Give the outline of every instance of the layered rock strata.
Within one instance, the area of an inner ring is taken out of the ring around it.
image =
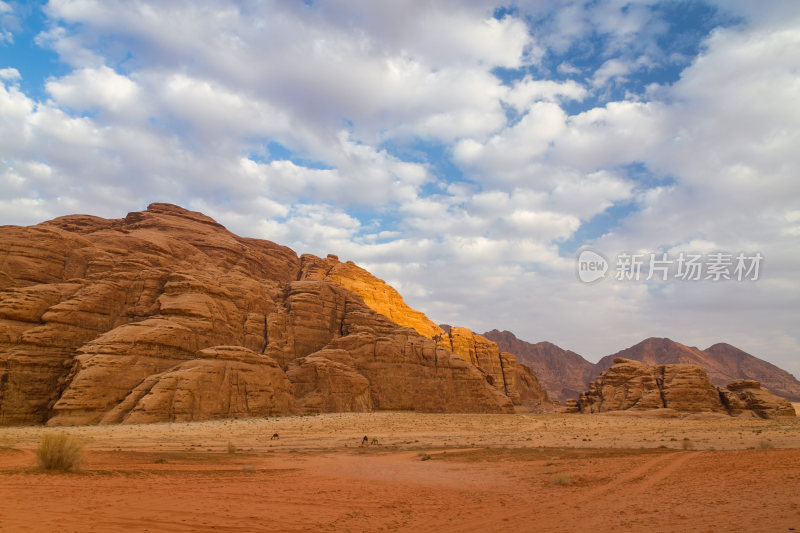
[[[436,336],[438,329],[410,311],[411,323],[395,314],[393,320],[372,309],[358,292],[349,289],[336,272],[359,269],[331,258],[298,257],[292,250],[267,241],[237,237],[207,216],[167,204],[155,204],[116,221],[82,215],[64,217],[30,227],[4,226],[0,233],[0,425],[42,423],[50,425],[147,422],[253,416],[308,411],[349,411],[388,409],[458,412],[512,412],[514,403],[532,395],[529,381],[503,378],[503,374],[521,374],[510,357],[485,371],[412,328],[419,327]],[[397,293],[383,286],[384,299]]]
[[[789,402],[761,388],[757,381],[741,380],[730,383],[726,388],[714,387],[704,369],[697,365],[675,364],[647,366],[637,361],[617,357],[612,366],[591,383],[588,390],[581,394],[577,402],[568,406],[568,410],[589,413],[628,410],[648,410],[664,408],[686,413],[709,412],[725,412],[737,416],[748,410],[761,418],[772,418],[780,416],[795,416],[794,410]]]

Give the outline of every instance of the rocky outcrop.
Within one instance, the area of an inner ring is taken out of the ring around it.
[[[422,313],[413,309],[406,304],[400,294],[392,287],[350,261],[343,263],[339,261],[336,255],[330,254],[324,259],[305,253],[301,258],[301,268],[300,279],[327,281],[337,284],[359,295],[367,306],[398,324],[413,329],[425,337],[432,338],[443,333],[440,327],[430,320]]]
[[[775,393],[792,401],[800,401],[800,382],[791,374],[769,363],[724,343],[718,343],[704,350],[684,345],[665,338],[649,338],[629,348],[603,358],[597,364],[592,364],[578,354],[547,342],[531,343],[518,339],[512,332],[495,330],[484,333],[484,337],[496,343],[501,350],[516,354],[518,362],[531,367],[547,390],[550,397],[562,403],[578,397],[599,374],[609,369],[617,357],[641,362],[648,366],[671,364],[693,364],[703,367],[714,386],[723,387],[728,383],[738,379],[748,379],[758,381]]]
[[[585,390],[588,384],[596,375],[594,371],[595,366],[577,353],[563,349],[549,342],[530,343],[519,339],[511,332],[495,330],[483,333],[484,337],[496,343],[501,351],[513,353],[516,357],[518,362],[531,368],[552,399],[564,402],[569,399],[577,398],[581,392]]]
[[[505,371],[506,377],[510,376],[509,395],[518,412],[551,412],[555,410],[553,402],[533,371],[525,365],[515,364],[514,355],[506,352],[501,352],[504,369],[512,368],[511,372]]]
[[[761,388],[759,382],[744,380],[733,382],[724,389],[714,387],[702,367],[696,365],[682,364],[657,365],[648,367],[640,362],[617,357],[613,366],[599,376],[580,397],[576,403],[568,405],[568,411],[573,412],[595,413],[611,411],[630,410],[670,409],[680,412],[727,412],[733,415],[738,415],[745,411],[750,411],[763,418],[772,418],[778,416],[795,416],[794,410],[789,402]]]
[[[589,386],[589,390],[581,394],[578,402],[581,412],[587,412],[591,413],[632,409],[653,409],[667,407],[656,376],[661,374],[660,370],[651,369],[642,364],[635,361],[618,358],[610,369],[602,374],[593,382]],[[714,389],[709,382],[708,386]]]
[[[477,367],[484,373],[485,379],[499,391],[509,396],[519,411],[533,411],[542,412],[554,410],[553,404],[547,393],[532,370],[517,363],[516,358],[513,354],[499,351],[498,345],[466,328],[444,325],[443,334],[434,338],[438,345],[450,351],[468,363]]]
[[[359,294],[345,287],[345,279],[357,279],[358,267],[308,256],[301,259],[289,249],[266,241],[237,237],[207,216],[166,204],[153,204],[144,212],[131,213],[123,219],[109,220],[83,215],[64,217],[32,227],[4,226],[0,231],[0,244],[4,254],[0,260],[0,425],[48,422],[53,425],[188,420],[312,411],[395,409],[472,412],[509,412],[514,409],[509,394],[484,370],[462,359],[437,343],[371,309]],[[381,294],[392,296],[393,289],[385,285]]]
[[[330,254],[324,259],[309,255],[301,255],[301,270],[299,279],[328,281],[358,294],[369,308],[399,324],[413,329],[422,336],[433,339],[438,345],[454,353],[465,361],[481,370],[487,382],[510,398],[518,411],[549,411],[553,409],[552,402],[532,371],[521,366],[513,355],[508,354],[504,360],[495,343],[465,328],[436,325],[422,313],[409,307],[397,291],[380,279],[349,261],[345,263],[340,262],[337,256]]]
[[[718,387],[723,387],[732,381],[743,379],[758,381],[775,393],[792,401],[800,401],[800,382],[791,374],[767,362],[726,343],[718,343],[704,350],[684,345],[666,338],[648,338],[638,344],[614,354],[603,358],[595,365],[594,376],[612,366],[614,359],[623,358],[639,361],[647,365],[680,364],[695,364],[705,369],[711,382]]]
[[[768,390],[761,387],[760,382],[753,380],[737,380],[728,384],[725,389],[720,389],[721,399],[727,410],[733,415],[738,415],[750,410],[761,418],[794,417],[796,413],[794,408],[789,401],[773,394]]]
[[[800,381],[791,374],[774,365],[754,356],[726,343],[717,343],[703,351],[718,363],[720,369],[709,369],[709,376],[713,383],[719,386],[729,382],[743,379],[757,381],[775,394],[791,401],[800,401]]]

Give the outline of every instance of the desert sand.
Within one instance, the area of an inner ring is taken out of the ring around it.
[[[306,416],[166,424],[74,427],[64,429],[85,442],[85,462],[76,473],[46,473],[37,468],[34,451],[43,433],[57,430],[39,427],[0,428],[0,530],[7,531],[613,531],[787,531],[800,525],[800,419],[761,420],[708,414],[679,418],[667,410],[646,416],[629,414],[575,415],[447,415],[398,412]],[[365,435],[379,443],[361,447]]]

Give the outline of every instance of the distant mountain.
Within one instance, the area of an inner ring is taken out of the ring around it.
[[[533,370],[552,399],[562,401],[578,397],[599,374],[611,367],[615,358],[623,358],[639,361],[649,366],[668,364],[694,364],[703,367],[714,385],[724,387],[734,380],[747,379],[759,381],[763,386],[778,395],[793,401],[800,401],[800,382],[794,376],[774,365],[760,359],[726,343],[718,343],[704,350],[684,345],[666,338],[649,338],[633,346],[602,358],[597,364],[591,363],[577,353],[563,349],[549,342],[530,343],[517,338],[512,332],[495,330],[482,334],[488,339],[496,343],[500,350],[516,355],[517,361],[528,366]]]
[[[758,358],[726,343],[718,343],[704,350],[684,345],[666,338],[649,338],[633,346],[603,358],[595,365],[594,371],[596,375],[612,366],[615,358],[624,358],[639,361],[649,366],[663,364],[683,363],[700,365],[706,370],[710,379],[714,385],[723,387],[732,381],[739,379],[747,379],[756,380],[772,392],[793,401],[800,401],[800,382],[794,376],[774,365]]]
[[[596,377],[595,366],[577,353],[563,349],[549,342],[530,343],[519,339],[511,332],[496,329],[482,334],[488,339],[495,342],[501,351],[514,354],[519,362],[531,368],[539,379],[551,398],[563,402],[568,399],[575,398],[586,389],[587,384]]]

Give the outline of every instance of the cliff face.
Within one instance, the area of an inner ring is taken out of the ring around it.
[[[367,306],[398,324],[413,329],[423,336],[432,338],[443,333],[440,327],[430,320],[422,313],[411,308],[406,304],[400,294],[392,287],[370,273],[351,262],[341,263],[335,255],[329,255],[324,259],[308,254],[300,257],[301,263],[300,279],[328,281],[343,287],[359,295]]]
[[[480,369],[488,383],[511,399],[517,411],[552,411],[554,405],[535,373],[519,364],[515,356],[509,353],[503,356],[496,343],[465,328],[448,326],[443,328],[428,319],[424,314],[409,307],[396,290],[367,271],[350,262],[341,263],[335,255],[328,255],[324,260],[311,255],[302,255],[300,278],[327,281],[345,288],[361,296],[367,306],[403,326],[411,328],[421,335],[433,340],[441,347],[453,353],[471,365]]]
[[[485,374],[488,382],[510,397],[515,406],[520,406],[519,411],[549,412],[554,410],[551,399],[533,371],[529,368],[519,364],[514,354],[500,351],[497,344],[466,328],[446,326],[443,334],[434,338],[440,346],[446,348],[465,361],[481,369]]]
[[[668,364],[695,364],[704,368],[713,384],[721,387],[734,380],[756,380],[774,393],[793,401],[800,401],[800,382],[789,373],[767,362],[726,343],[718,343],[704,350],[684,345],[665,338],[649,338],[634,346],[603,358],[598,362],[594,371],[595,375],[611,367],[615,358],[625,358],[639,361],[647,365]]]
[[[725,389],[713,386],[702,366],[686,364],[672,364],[649,366],[634,360],[616,358],[613,365],[590,384],[588,390],[581,394],[576,406],[579,412],[592,413],[625,410],[646,410],[666,408],[681,412],[725,412],[737,416],[748,410],[761,418],[773,418],[783,416],[795,416],[795,411],[788,401],[775,395],[764,389],[755,381],[740,380],[730,383]]]
[[[501,350],[515,354],[519,362],[531,368],[552,399],[564,402],[569,399],[577,398],[595,376],[595,365],[591,363],[575,352],[563,349],[549,342],[530,343],[520,340],[512,333],[508,331],[499,331],[495,329],[482,335],[488,339],[495,342]]]
[[[42,423],[59,424],[145,422],[275,414],[302,411],[405,409],[436,411],[509,412],[513,409],[510,395],[496,385],[493,375],[456,356],[433,341],[373,310],[335,272],[361,269],[337,261],[321,275],[325,261],[308,255],[300,258],[290,249],[265,241],[237,237],[208,217],[166,204],[152,204],[146,212],[131,213],[123,219],[109,220],[83,215],[65,217],[30,227],[7,226],[0,229],[0,392],[0,424]],[[437,331],[416,314],[405,324]],[[383,293],[396,296],[384,283]]]

